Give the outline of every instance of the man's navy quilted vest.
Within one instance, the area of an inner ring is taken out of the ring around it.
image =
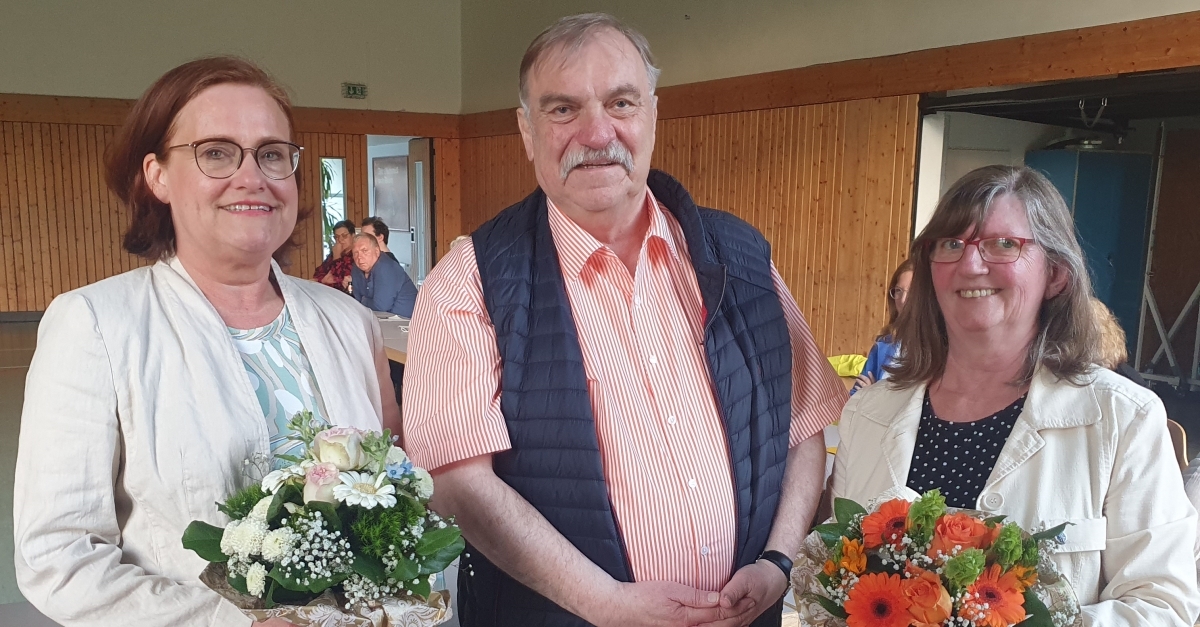
[[[545,194],[539,189],[477,230],[472,236],[487,309],[495,329],[502,362],[501,405],[513,448],[494,456],[495,473],[533,506],[580,551],[618,581],[632,582],[631,570],[606,487],[580,346],[549,224]],[[705,307],[705,346],[714,388],[725,427],[736,493],[737,521],[736,569],[753,562],[765,546],[778,504],[788,448],[791,387],[791,349],[783,312],[772,280],[769,245],[754,228],[730,214],[696,206],[681,185],[663,172],[651,171],[648,182],[655,197],[669,209],[682,227]],[[459,573],[460,613],[463,626],[581,626],[587,623],[512,579],[468,545]],[[779,624],[778,604],[754,624]]]

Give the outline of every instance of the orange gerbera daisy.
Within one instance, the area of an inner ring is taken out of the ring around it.
[[[908,610],[911,603],[904,594],[901,576],[893,574],[878,573],[863,575],[850,591],[843,607],[847,613],[847,627],[908,627],[913,619]]]
[[[842,558],[840,562],[840,566],[848,571],[857,575],[865,571],[866,567],[867,559],[862,543],[857,540],[853,540],[842,537]]]
[[[902,499],[896,499],[883,503],[879,510],[863,518],[862,526],[865,548],[872,549],[879,547],[886,542],[891,543],[899,540],[907,530],[907,518],[910,506],[909,502]]]
[[[1036,569],[1027,567],[1020,565],[1014,565],[1009,571],[1016,579],[1021,588],[1022,592],[1036,584],[1038,577]]]
[[[968,588],[969,597],[962,605],[961,616],[974,621],[979,627],[1008,627],[1024,620],[1026,616],[1020,583],[1012,572],[1004,573],[998,564],[993,564],[984,571],[972,586]]]

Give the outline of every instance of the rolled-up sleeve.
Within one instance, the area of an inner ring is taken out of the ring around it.
[[[189,627],[248,626],[253,621],[199,582],[184,584],[149,572],[122,559],[122,530],[115,490],[122,459],[121,427],[117,411],[116,387],[106,346],[89,303],[81,295],[69,294],[57,298],[47,309],[39,328],[37,347],[27,378],[16,467],[13,509],[16,575],[21,592],[39,610],[65,627],[109,626],[146,627],[165,625]],[[156,376],[152,373],[126,373],[130,376]]]
[[[1197,527],[1196,512],[1185,496],[1181,475],[1171,450],[1164,406],[1156,400],[1141,407],[1120,436],[1109,487],[1105,499],[1107,537],[1102,559],[1104,584],[1097,603],[1083,607],[1086,624],[1102,626],[1169,625],[1180,627],[1192,626],[1200,609],[1200,595],[1197,591],[1196,568],[1192,548]]]
[[[790,292],[772,263],[772,278],[782,306],[791,341],[792,367],[791,423],[789,437],[789,447],[794,447],[837,420],[848,399],[847,391],[826,357],[817,346],[808,325]]]
[[[511,444],[500,406],[500,359],[495,332],[485,308],[481,283],[472,243],[467,240],[454,247],[427,277],[418,295],[412,319],[404,385],[403,420],[407,451],[417,465],[432,470],[454,462],[511,449]]]

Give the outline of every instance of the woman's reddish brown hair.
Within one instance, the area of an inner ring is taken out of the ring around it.
[[[123,241],[124,248],[131,253],[154,261],[172,256],[175,251],[175,234],[169,206],[158,199],[150,189],[144,177],[143,162],[146,155],[153,153],[161,160],[165,160],[167,144],[173,133],[176,117],[182,108],[205,89],[222,84],[238,84],[259,87],[274,99],[286,117],[290,132],[294,133],[294,122],[290,100],[282,86],[263,70],[251,62],[237,57],[221,56],[198,59],[176,67],[158,79],[137,101],[106,157],[106,180],[109,187],[132,212],[132,219]],[[290,239],[274,254],[277,258],[296,244]],[[302,208],[297,217],[297,224],[308,215]],[[299,168],[294,176],[298,188],[300,184]]]

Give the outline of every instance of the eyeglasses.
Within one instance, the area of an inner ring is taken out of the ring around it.
[[[244,148],[233,142],[222,140],[210,140],[194,143],[172,146],[167,149],[192,148],[197,165],[203,174],[213,179],[225,179],[231,177],[241,167],[246,150],[254,152],[256,162],[265,176],[275,180],[282,180],[292,176],[297,169],[300,155],[303,148],[289,142],[267,142],[255,148]]]
[[[962,258],[967,247],[973,245],[977,246],[983,261],[990,263],[1011,263],[1019,259],[1024,246],[1034,241],[1030,238],[1011,237],[1007,236],[966,240],[954,238],[937,238],[930,247],[930,261],[934,263],[955,263]]]
[[[897,287],[893,287],[888,292],[891,298],[898,300],[906,297],[908,290],[903,288]]]

